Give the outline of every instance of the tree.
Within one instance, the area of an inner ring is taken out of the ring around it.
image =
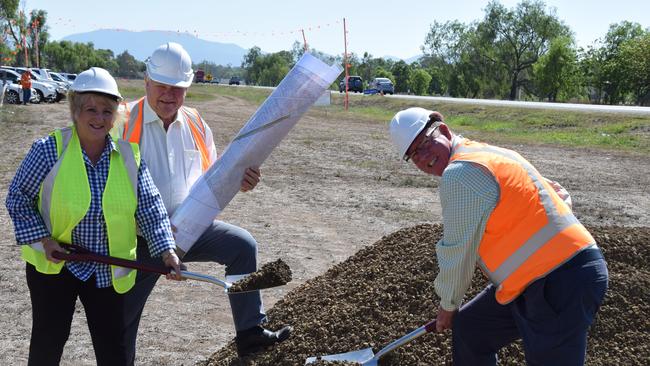
[[[422,69],[416,69],[412,74],[411,72],[410,81],[411,89],[415,95],[426,95],[429,85],[431,81],[432,77],[429,73]]]
[[[508,97],[511,101],[517,99],[519,87],[528,81],[524,78],[530,73],[532,66],[547,50],[551,41],[555,38],[561,36],[571,37],[568,27],[560,22],[553,9],[547,13],[543,2],[538,0],[524,0],[513,10],[509,10],[494,0],[487,5],[485,18],[478,25],[476,31],[478,39],[477,45],[481,55],[488,62],[504,68],[507,73],[507,78],[510,89]]]
[[[260,76],[261,70],[259,70],[259,64],[258,60],[261,56],[261,49],[257,46],[253,46],[249,51],[244,57],[241,66],[245,71],[245,76],[246,84],[251,85],[257,85],[257,82]]]
[[[118,64],[114,57],[113,52],[105,49],[95,50],[93,43],[75,43],[68,41],[62,41],[58,42],[48,42],[44,48],[44,61],[49,67],[60,71],[76,73],[80,72],[94,66],[101,67],[107,69],[111,74],[116,75],[118,71]]]
[[[312,47],[308,47],[308,52],[313,56],[328,64],[332,64],[337,62],[337,57],[326,54]],[[305,52],[304,45],[298,41],[294,41],[291,52],[293,58],[292,67],[302,57]]]
[[[391,72],[394,76],[394,88],[396,93],[408,93],[410,90],[410,84],[409,86],[411,71],[412,73],[412,66],[408,65],[402,60],[395,63],[391,69]]]
[[[550,103],[558,100],[558,94],[563,101],[579,94],[581,83],[577,65],[577,55],[570,38],[566,37],[558,37],[551,43],[549,51],[540,57],[538,61],[533,65],[533,74],[535,89],[538,95],[546,97]]]
[[[41,62],[43,55],[43,49],[48,41],[49,37],[48,28],[46,25],[47,12],[44,10],[35,10],[30,13],[30,18],[28,22],[27,35],[26,43],[32,51],[29,54],[31,64],[37,67],[42,67]]]
[[[602,46],[597,54],[602,62],[602,69],[600,74],[601,80],[599,80],[603,85],[605,103],[613,104],[617,104],[626,102],[626,93],[630,91],[626,83],[626,76],[622,73],[626,68],[626,60],[621,58],[620,54],[622,45],[628,41],[638,38],[644,35],[644,31],[640,24],[626,21],[620,23],[610,25],[608,32],[602,42]]]
[[[645,35],[628,40],[621,44],[618,58],[621,69],[622,79],[623,83],[632,95],[637,105],[645,105],[650,104],[650,30]]]
[[[378,67],[375,71],[374,75],[378,78],[386,78],[390,79],[393,84],[395,84],[395,78],[393,74],[389,71],[381,67]]]
[[[469,97],[474,98],[479,96],[488,97],[501,96],[503,87],[503,68],[498,64],[489,61],[481,53],[482,41],[477,34],[478,23],[475,22],[469,25],[465,25],[457,21],[449,21],[444,23],[434,22],[431,27],[425,39],[425,45],[421,48],[426,55],[420,61],[421,66],[429,71],[432,76],[432,83],[429,87],[429,93],[447,94],[456,97]]]
[[[14,18],[18,8],[19,0],[0,0],[0,62],[4,64],[12,58],[16,54],[10,48],[7,44],[7,35],[9,31],[9,22]]]
[[[115,58],[118,66],[117,71],[117,76],[129,78],[136,78],[141,77],[142,73],[145,69],[144,63],[137,60],[126,50]]]
[[[291,51],[282,51],[268,55],[262,55],[259,47],[253,47],[245,57],[241,67],[246,70],[246,80],[247,84],[271,86],[276,86],[286,75],[293,64],[294,56]]]

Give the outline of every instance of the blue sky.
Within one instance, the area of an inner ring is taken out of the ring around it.
[[[345,16],[348,29],[348,52],[362,53],[367,51],[375,57],[394,56],[405,59],[420,54],[420,48],[433,21],[443,22],[456,19],[464,23],[482,19],[487,1],[471,0],[440,1],[436,0],[399,0],[395,1],[329,0],[317,1],[301,0],[257,0],[225,1],[189,0],[174,1],[162,0],[121,0],[101,1],[45,0],[21,0],[25,10],[42,9],[48,11],[48,22],[52,39],[58,40],[68,35],[104,28],[117,28],[135,31],[158,30],[189,32],[203,39],[225,43],[233,43],[246,48],[258,45],[265,53],[290,49],[294,41],[303,41],[300,29],[304,29],[307,42],[310,46],[330,54],[343,54],[343,20]],[[609,25],[625,20],[639,23],[645,28],[650,27],[650,1],[644,0],[545,0],[547,6],[556,8],[558,17],[572,29],[580,46],[587,46],[606,34]],[[513,8],[519,1],[501,0],[502,5]]]

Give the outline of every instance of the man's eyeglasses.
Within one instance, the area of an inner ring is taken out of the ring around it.
[[[419,143],[417,147],[412,150],[410,154],[405,154],[403,157],[404,160],[408,162],[410,160],[426,145],[426,143],[438,136],[433,134],[439,129],[440,124],[436,124],[435,126],[429,126],[425,127],[424,139]]]

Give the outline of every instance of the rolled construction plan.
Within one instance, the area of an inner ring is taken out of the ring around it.
[[[187,252],[241,188],[241,182],[246,168],[254,166],[261,166],[273,150],[289,132],[303,115],[329,87],[343,70],[339,65],[328,65],[306,52],[229,144],[221,156],[193,185],[187,198],[177,207],[171,218],[171,223],[178,229],[175,234],[177,247]]]

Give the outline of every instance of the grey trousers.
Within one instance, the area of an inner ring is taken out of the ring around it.
[[[181,260],[183,263],[198,262],[215,262],[226,266],[226,276],[245,274],[251,273],[257,270],[257,243],[249,232],[239,227],[220,221],[214,221],[211,227],[207,229]],[[131,360],[135,360],[135,350],[137,333],[141,316],[147,299],[160,276],[153,273],[138,271],[136,284],[125,296],[127,330],[125,335],[127,344],[130,349]],[[235,329],[239,331],[248,329],[267,321],[259,291],[237,294],[224,295],[222,287],[213,286],[215,293],[208,293],[205,297],[218,296],[228,296],[230,303]],[[143,262],[161,264],[161,258],[150,258],[147,242],[142,237],[138,237],[137,260]]]

